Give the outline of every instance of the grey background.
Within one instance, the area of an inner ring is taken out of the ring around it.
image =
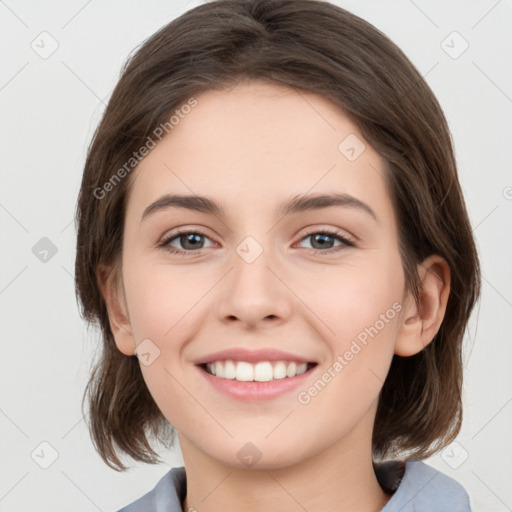
[[[114,511],[151,489],[170,466],[183,464],[179,451],[164,454],[166,466],[134,465],[130,472],[118,473],[107,467],[93,449],[79,406],[98,335],[83,324],[76,306],[73,283],[75,239],[73,216],[87,147],[128,54],[154,31],[199,2],[152,0],[123,2],[84,0],[42,2],[9,0],[0,2],[1,71],[0,76],[0,306],[1,310],[0,377],[0,511]],[[426,462],[458,480],[468,490],[474,511],[512,511],[512,441],[510,436],[512,417],[511,329],[512,325],[512,175],[511,171],[512,149],[512,0],[458,1],[395,0],[386,2],[349,0],[334,2],[371,22],[399,45],[426,78],[443,107],[453,134],[460,176],[483,266],[483,293],[468,330],[465,349],[464,426],[455,444]]]

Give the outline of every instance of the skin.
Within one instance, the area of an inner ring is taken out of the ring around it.
[[[407,291],[399,252],[397,221],[383,178],[383,161],[342,111],[324,97],[258,81],[245,81],[225,91],[207,91],[196,97],[198,105],[164,138],[138,166],[127,205],[120,279],[104,282],[103,289],[117,346],[123,354],[133,355],[137,345],[147,338],[160,352],[150,365],[140,364],[146,384],[165,417],[177,430],[187,473],[188,495],[183,505],[203,512],[223,510],[288,511],[380,510],[390,498],[380,487],[372,468],[371,439],[378,398],[394,354],[406,357],[417,353],[432,340],[443,319],[449,292],[449,267],[440,256],[431,256],[418,267],[422,282],[419,306]],[[233,347],[274,348],[306,356],[318,364],[302,387],[264,402],[244,402],[224,395],[200,378],[193,360],[213,352]],[[371,326],[397,302],[403,307],[308,404],[300,404],[296,395],[319,379],[365,328]],[[337,206],[279,217],[276,209],[291,195],[344,192],[370,205],[378,221],[359,208]],[[208,196],[225,207],[226,217],[174,208],[159,210],[140,221],[146,207],[167,192]],[[199,239],[199,250],[187,249],[186,240],[175,238],[171,245],[190,254],[176,255],[158,247],[158,243],[173,234],[178,227],[187,231],[198,227],[207,236]],[[327,247],[341,247],[340,251],[327,254],[304,229],[335,230],[356,243],[353,248],[333,239]],[[365,151],[354,161],[349,161],[337,146],[351,133],[365,143]],[[235,250],[248,235],[256,239],[264,252],[249,264]],[[250,441],[258,450],[262,458],[250,468],[236,455]]]

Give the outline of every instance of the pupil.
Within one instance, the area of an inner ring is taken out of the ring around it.
[[[181,237],[185,239],[185,244],[182,245],[186,248],[187,248],[187,243],[191,243],[191,247],[188,248],[196,249],[199,244],[198,238],[199,240],[202,235],[196,234],[190,234],[183,237]]]
[[[313,238],[315,242],[319,242],[320,243],[320,247],[325,247],[326,245],[325,239],[330,239],[331,237],[330,235],[324,234],[318,234],[313,237]]]

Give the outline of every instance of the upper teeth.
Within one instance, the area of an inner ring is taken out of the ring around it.
[[[217,377],[227,379],[234,379],[238,381],[255,381],[262,382],[289,377],[293,377],[305,373],[307,369],[307,363],[298,364],[294,362],[279,361],[272,363],[267,361],[254,364],[243,361],[237,361],[227,360],[225,361],[217,361],[206,365],[207,371]]]

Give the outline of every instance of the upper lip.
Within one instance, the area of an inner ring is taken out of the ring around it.
[[[265,361],[287,361],[301,363],[315,362],[310,359],[294,354],[274,349],[264,349],[250,350],[242,348],[231,348],[203,356],[195,361],[196,365],[226,360],[243,361],[251,363],[255,363]]]

